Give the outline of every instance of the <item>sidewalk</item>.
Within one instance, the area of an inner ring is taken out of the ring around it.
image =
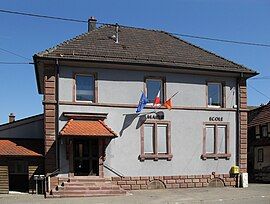
[[[266,204],[270,204],[270,184],[250,184],[249,188],[233,188],[229,187],[223,188],[195,188],[185,189],[163,190],[134,191],[131,191],[129,195],[124,196],[104,197],[98,197],[90,198],[92,197],[82,198],[72,198],[50,199],[44,199],[43,196],[31,195],[0,195],[0,204],[11,203],[21,203],[19,204],[33,203],[73,204],[93,203],[100,204],[154,204],[158,203],[167,204],[183,204],[190,203],[199,204],[228,203],[259,204],[261,203]]]

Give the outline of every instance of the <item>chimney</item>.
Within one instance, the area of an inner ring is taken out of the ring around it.
[[[12,113],[10,113],[9,118],[9,123],[11,123],[15,121],[15,115]]]
[[[94,18],[93,16],[89,18],[88,21],[88,32],[92,31],[96,29],[96,25],[97,19],[96,21],[95,16]]]

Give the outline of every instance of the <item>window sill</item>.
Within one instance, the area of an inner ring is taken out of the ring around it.
[[[208,108],[225,108],[219,105],[208,105]]]
[[[231,156],[232,155],[228,153],[226,154],[202,154],[201,156],[202,160],[210,159],[214,159],[216,160],[226,158],[224,159],[229,160]]]
[[[139,156],[140,161],[143,161],[147,159],[147,160],[151,160],[158,161],[160,159],[167,159],[167,161],[171,161],[171,160],[173,156],[172,154],[143,154]]]
[[[78,103],[94,103],[94,101],[88,100],[90,101],[80,100],[76,100],[73,102]]]

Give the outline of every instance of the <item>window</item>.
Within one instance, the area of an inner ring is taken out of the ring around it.
[[[95,92],[94,80],[94,76],[92,75],[76,75],[76,101],[81,101],[94,102],[95,96],[94,92]]]
[[[229,145],[228,143],[229,137],[228,125],[224,123],[225,124],[216,124],[212,123],[214,124],[205,124],[204,130],[203,143],[203,150],[202,159],[211,158],[217,159],[220,158],[225,158],[230,159],[228,158],[232,155],[228,153]]]
[[[262,148],[260,148],[259,147],[258,152],[257,162],[263,162],[264,153]]]
[[[270,123],[268,123],[267,125],[268,129],[267,127],[268,131],[268,137],[270,137]]]
[[[260,137],[260,126],[258,125],[256,126],[255,127],[255,134],[257,139],[261,138]]]
[[[222,85],[221,83],[209,83],[207,84],[208,88],[208,106],[215,107],[222,107],[223,103],[222,98],[223,98]]]
[[[140,158],[142,162],[146,159],[155,159],[153,160],[164,159],[171,160],[172,156],[171,154],[170,133],[170,122],[166,121],[146,121],[144,125],[141,128],[141,153]]]
[[[28,165],[26,161],[13,161],[9,163],[9,173],[12,174],[28,174]]]
[[[163,103],[164,101],[164,93],[163,80],[161,79],[148,78],[147,80],[146,78],[146,89],[147,97],[149,101],[148,103],[153,104],[155,99],[158,94],[159,90],[160,92],[160,102]]]
[[[262,126],[262,137],[267,137],[268,135],[268,130],[267,126]]]

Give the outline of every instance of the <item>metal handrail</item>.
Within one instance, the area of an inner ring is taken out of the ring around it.
[[[105,164],[103,164],[104,167],[115,174],[120,177],[124,177],[124,175],[118,171],[109,166]]]
[[[45,195],[47,193],[45,192],[50,192],[51,189],[50,184],[50,177],[53,175],[57,174],[60,170],[61,169],[57,169],[51,173],[46,174],[45,176],[44,185],[45,183],[44,190]],[[48,180],[48,186],[46,184]],[[46,188],[48,187],[48,189]]]
[[[56,174],[61,170],[59,169],[57,169],[51,173],[46,174],[46,178]]]

